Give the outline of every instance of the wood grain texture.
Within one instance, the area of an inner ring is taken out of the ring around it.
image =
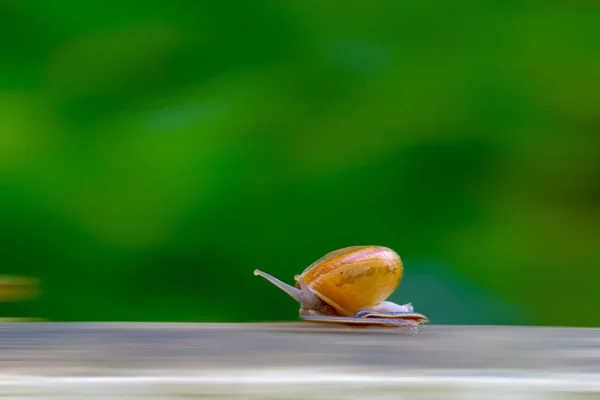
[[[383,328],[360,328],[297,322],[274,324],[168,324],[136,323],[0,323],[0,398],[85,398],[93,393],[103,393],[108,398],[146,398],[182,398],[192,396],[207,398],[324,398],[428,398],[432,399],[477,398],[511,398],[515,394],[521,398],[600,399],[600,329],[463,326],[430,326],[418,334]]]

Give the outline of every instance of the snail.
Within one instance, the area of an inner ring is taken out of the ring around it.
[[[386,300],[396,289],[400,282],[403,272],[403,264],[398,254],[390,248],[379,246],[351,246],[328,253],[310,265],[299,275],[295,275],[295,285],[291,286],[268,274],[256,269],[254,275],[263,277],[285,292],[300,303],[299,315],[305,321],[337,323],[352,325],[411,326],[428,323],[428,317],[415,312],[411,303],[401,305]]]

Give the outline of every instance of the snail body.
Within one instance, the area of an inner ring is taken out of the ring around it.
[[[428,321],[427,317],[414,311],[411,303],[401,305],[385,300],[397,289],[403,274],[403,264],[397,253],[387,247],[377,246],[351,246],[328,253],[310,265],[300,274],[295,276],[295,285],[291,286],[264,272],[255,269],[254,274],[265,278],[299,302],[301,306],[299,313],[301,318],[308,321],[350,324],[392,326],[422,324]]]

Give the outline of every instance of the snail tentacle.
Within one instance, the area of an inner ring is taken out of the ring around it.
[[[254,270],[254,275],[260,276],[266,279],[289,295],[294,299],[300,303],[302,303],[302,296],[301,291],[294,287],[289,285],[274,277],[267,273],[261,271],[257,269]]]
[[[303,279],[300,275],[295,275],[294,279],[299,283],[301,290],[301,305],[303,310],[308,310],[315,309],[322,302],[316,294],[311,290]]]

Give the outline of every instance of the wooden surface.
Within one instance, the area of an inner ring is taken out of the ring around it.
[[[99,398],[187,398],[198,395],[203,398],[278,399],[388,398],[473,399],[511,398],[600,399],[600,329],[537,328],[533,327],[430,326],[418,334],[391,329],[348,328],[341,326],[298,322],[275,324],[255,324],[11,323],[0,323],[0,398],[87,398],[94,393]]]

